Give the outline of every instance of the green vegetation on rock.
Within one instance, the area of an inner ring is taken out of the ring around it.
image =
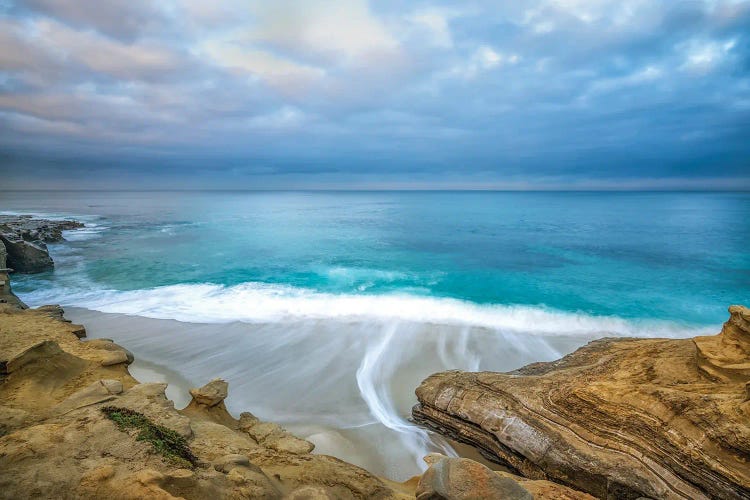
[[[144,415],[131,409],[109,406],[102,408],[102,412],[117,425],[120,430],[125,431],[129,429],[138,429],[139,433],[136,440],[149,442],[155,451],[174,463],[181,465],[195,466],[198,459],[191,451],[185,439],[174,431],[163,426],[155,424]]]

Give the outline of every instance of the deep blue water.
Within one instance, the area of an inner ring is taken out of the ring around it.
[[[451,298],[476,304],[534,306],[553,310],[627,318],[671,320],[697,324],[715,324],[724,320],[728,304],[750,302],[750,193],[436,192],[24,192],[0,193],[0,210],[78,217],[93,225],[91,232],[72,235],[69,242],[52,248],[59,265],[54,273],[16,278],[15,289],[34,303],[35,292],[47,300],[98,290],[125,291],[184,284],[269,285],[268,294],[294,290],[342,295],[375,296],[391,294]]]

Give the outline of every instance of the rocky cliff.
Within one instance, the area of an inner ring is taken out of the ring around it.
[[[506,465],[527,478],[552,480],[587,492],[599,498],[634,499],[640,497],[698,499],[708,498],[737,499],[750,497],[750,309],[732,305],[729,318],[718,335],[688,339],[600,339],[555,362],[533,364],[511,373],[470,373],[455,371],[438,373],[425,380],[416,391],[419,402],[412,411],[416,421],[446,435],[477,447],[487,458]]]

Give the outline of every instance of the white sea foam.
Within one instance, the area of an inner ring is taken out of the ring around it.
[[[84,222],[85,227],[76,229],[63,231],[63,237],[68,241],[83,241],[93,239],[101,236],[102,231],[103,232],[110,228],[107,226],[91,222]]]
[[[401,294],[367,295],[322,293],[307,289],[251,282],[232,286],[212,284],[184,284],[129,291],[99,290],[66,290],[63,294],[53,289],[39,290],[23,297],[33,305],[62,300],[68,304],[104,312],[121,313],[146,317],[201,323],[222,323],[236,321],[255,323],[303,319],[376,320],[397,320],[422,323],[460,326],[464,325],[502,331],[544,335],[625,336],[683,336],[712,330],[663,321],[634,321],[612,316],[596,316],[583,313],[565,312],[538,306],[504,305],[483,305],[455,299]]]

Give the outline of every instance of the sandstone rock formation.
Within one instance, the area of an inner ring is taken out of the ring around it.
[[[204,405],[209,407],[213,407],[224,401],[228,394],[228,385],[224,380],[218,379],[214,379],[204,386],[200,388],[194,388],[189,391],[195,403],[200,405]]]
[[[272,424],[262,422],[248,413],[238,420],[228,413],[222,400],[228,395],[225,383],[217,380],[191,392],[195,399],[181,412],[165,396],[166,383],[139,383],[127,371],[132,355],[109,340],[82,341],[79,337],[82,328],[64,320],[60,306],[24,310],[9,304],[0,304],[0,498],[105,498],[109,499],[174,498],[359,498],[364,499],[413,498],[413,489],[379,478],[358,467],[329,456],[309,454],[313,445]],[[174,445],[189,447],[189,461],[173,454]]]
[[[46,243],[52,243],[63,241],[62,231],[84,227],[82,223],[69,220],[56,221],[34,218],[30,216],[0,216],[0,241],[5,249],[7,266],[17,272],[28,273],[34,273],[51,269],[54,265],[47,248]]]
[[[413,409],[414,420],[457,440],[474,445],[490,460],[496,461],[533,480],[548,479],[583,490],[599,498],[634,499],[638,497],[700,499],[710,498],[733,499],[750,497],[750,309],[732,305],[729,318],[719,335],[689,339],[600,339],[555,362],[531,364],[512,373],[470,373],[455,371],[438,373],[425,380],[416,391],[419,402]]]
[[[7,263],[15,271],[25,273],[35,273],[44,271],[52,268],[54,264],[49,254],[46,243],[38,241],[28,241],[18,238],[9,237],[6,233],[0,233],[0,241],[5,245],[7,252]]]

